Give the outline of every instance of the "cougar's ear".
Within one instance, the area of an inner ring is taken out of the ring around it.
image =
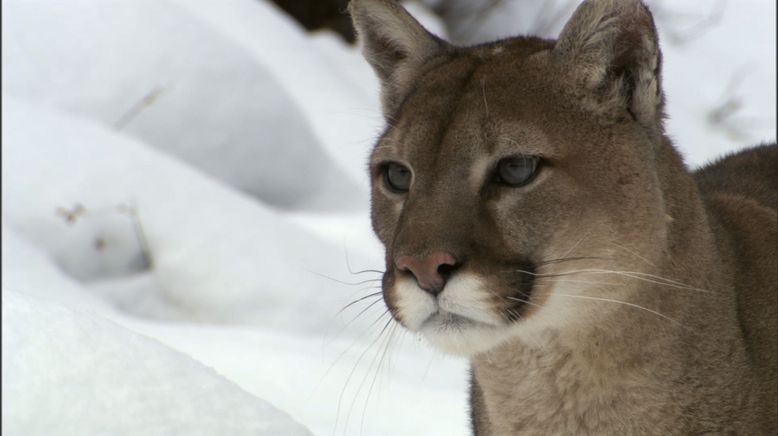
[[[447,48],[447,43],[428,32],[425,28],[394,0],[352,0],[348,6],[364,56],[371,65],[381,82],[383,112],[388,117],[393,113],[411,87],[419,69],[424,62]]]
[[[661,85],[661,53],[659,49],[656,29],[650,10],[639,0],[587,0],[580,5],[563,29],[553,51],[557,60],[569,65],[568,71],[576,78],[578,83],[597,94],[600,106],[607,110],[617,109],[614,105],[627,109],[634,119],[650,129],[660,128],[664,103]]]

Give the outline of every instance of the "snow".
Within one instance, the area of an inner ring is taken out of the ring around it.
[[[246,49],[173,2],[148,0],[128,1],[77,0],[65,3],[37,0],[5,3],[3,61],[10,66],[3,78],[3,86],[8,94],[45,103],[93,118],[186,160],[210,174],[269,203],[287,207],[330,208],[359,207],[354,200],[364,196],[364,187],[347,178],[318,142],[299,106],[271,73],[266,59],[254,56]],[[313,50],[309,42],[301,55]],[[31,28],[46,30],[32,35]],[[273,39],[284,40],[282,32]]]
[[[3,131],[5,144],[28,144],[3,150],[3,197],[9,219],[23,235],[46,250],[61,267],[75,278],[97,280],[115,277],[116,265],[129,265],[143,255],[136,231],[127,217],[114,212],[112,225],[106,225],[106,216],[78,218],[70,225],[53,211],[76,202],[102,210],[132,200],[137,206],[140,223],[153,255],[153,284],[163,294],[160,299],[186,313],[186,318],[218,322],[253,322],[303,331],[319,331],[329,320],[328,316],[308,316],[302,319],[292,316],[305,307],[310,299],[337,290],[336,283],[322,279],[316,272],[346,271],[343,259],[330,254],[343,252],[338,246],[326,242],[284,219],[278,212],[218,183],[133,138],[118,134],[92,121],[8,98],[3,116],[3,125],[15,127]],[[138,313],[131,306],[123,309]],[[160,314],[139,312],[154,317]],[[91,161],[100,165],[83,165]],[[291,295],[287,289],[298,289]],[[56,186],[46,186],[56,180]]]
[[[308,34],[269,3],[259,0],[10,0],[3,3],[2,261],[4,434],[269,434],[468,435],[466,361],[437,354],[389,320],[376,282],[383,267],[382,247],[373,235],[368,214],[366,158],[382,124],[376,79],[357,51],[326,31]],[[693,167],[727,151],[775,138],[775,3],[762,0],[735,2],[672,2],[652,1],[663,47],[669,131]],[[469,39],[535,31],[552,37],[570,13],[571,2],[504,2]],[[438,35],[454,34],[419,3],[413,2],[410,10]],[[712,115],[728,101],[740,108],[712,123]],[[720,8],[721,15],[697,35],[689,31]]]
[[[2,430],[4,434],[132,434],[162,435],[177,434],[200,435],[226,434],[237,435],[310,435],[309,431],[272,405],[251,395],[234,383],[185,355],[89,312],[69,309],[27,296],[4,291],[2,302],[3,395]]]
[[[723,6],[721,19],[712,30],[683,42],[673,41],[669,36],[664,39],[664,77],[667,99],[667,131],[685,153],[687,161],[695,167],[729,151],[768,141],[773,142],[776,137],[776,43],[776,3],[756,0],[734,2],[718,2]],[[711,121],[713,113],[729,101],[740,107],[719,123]],[[692,14],[689,4],[676,15]]]

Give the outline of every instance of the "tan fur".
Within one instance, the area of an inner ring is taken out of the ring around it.
[[[775,434],[778,429],[776,357],[778,350],[778,219],[778,147],[770,144],[731,156],[691,174],[664,133],[660,51],[649,10],[637,0],[588,0],[581,5],[556,41],[520,37],[469,48],[454,47],[427,33],[411,16],[390,0],[352,0],[350,8],[364,51],[382,81],[385,115],[391,122],[373,150],[370,166],[373,182],[372,218],[375,232],[387,248],[383,296],[395,319],[443,350],[468,356],[472,364],[471,399],[473,428],[476,435]],[[395,267],[399,256],[422,258],[436,252],[449,253],[458,262],[447,271],[448,283],[438,295],[419,288],[412,272]],[[527,186],[511,187],[494,182],[499,160],[517,155],[543,158],[538,174]],[[394,192],[385,185],[384,172],[389,161],[406,166],[413,176],[408,193]]]

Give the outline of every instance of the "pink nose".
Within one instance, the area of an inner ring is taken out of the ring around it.
[[[426,291],[434,295],[436,295],[442,291],[444,287],[449,274],[457,265],[457,261],[450,253],[438,251],[422,257],[404,255],[397,258],[395,262],[396,267],[402,271],[407,271],[414,275],[419,286]]]

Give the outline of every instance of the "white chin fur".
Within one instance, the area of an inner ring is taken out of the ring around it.
[[[438,314],[436,318],[424,324],[420,332],[429,344],[438,350],[448,353],[468,357],[485,352],[499,345],[511,337],[509,326],[493,326],[471,321],[453,314]]]
[[[484,297],[489,295],[476,275],[469,274],[460,274],[453,277],[446,285],[442,293],[436,298],[418,287],[414,280],[406,278],[398,280],[395,290],[398,313],[404,324],[410,330],[421,333],[433,347],[445,352],[458,355],[470,356],[487,351],[505,341],[510,335],[510,328],[492,309]]]

